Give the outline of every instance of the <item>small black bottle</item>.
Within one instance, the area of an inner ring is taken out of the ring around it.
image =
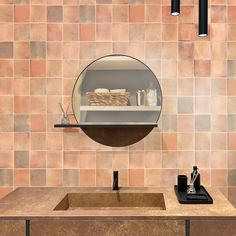
[[[193,172],[191,174],[191,179],[193,178],[193,174],[194,172],[199,174],[198,175],[194,183],[194,187],[196,191],[199,191],[200,189],[200,175],[198,171],[198,167],[197,166],[193,166]]]

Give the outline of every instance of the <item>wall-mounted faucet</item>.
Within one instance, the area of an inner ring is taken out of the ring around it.
[[[113,171],[113,185],[112,189],[115,190],[119,190],[118,179],[118,171]]]

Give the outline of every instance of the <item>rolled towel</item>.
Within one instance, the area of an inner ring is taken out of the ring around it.
[[[109,90],[105,88],[98,88],[93,91],[96,93],[109,93]]]
[[[125,93],[126,91],[126,89],[111,89],[110,92],[113,93]]]

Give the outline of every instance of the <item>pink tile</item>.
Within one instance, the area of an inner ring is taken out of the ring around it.
[[[226,27],[227,25],[223,23],[212,23],[211,26],[210,30],[211,34],[211,40],[221,41],[225,41],[227,36],[227,27]],[[228,35],[229,33],[230,37],[231,37],[233,31],[233,27],[231,30],[230,28]]]
[[[96,24],[96,40],[99,41],[111,41],[112,37],[112,28],[111,24],[106,24],[106,23],[104,24]],[[115,31],[114,34],[115,36]]]
[[[29,112],[30,102],[30,97],[28,96],[15,96],[14,99],[14,112],[17,113],[27,113]]]
[[[14,38],[14,31],[13,24],[9,23],[0,23],[0,29],[2,33],[1,33],[0,37],[0,41],[6,41],[13,40]]]
[[[211,172],[211,183],[213,187],[222,187],[227,186],[228,180],[227,181],[228,177],[228,171],[225,169],[212,169]]]
[[[13,105],[13,96],[0,96],[0,113],[3,114],[8,114],[13,113],[13,108],[14,110]]]
[[[60,24],[48,24],[47,27],[47,40],[50,41],[61,41],[62,39],[62,25]]]
[[[191,42],[180,42],[179,45],[179,58],[182,60],[189,60],[193,59],[194,55],[194,44]]]
[[[163,24],[162,27],[162,40],[167,41],[175,41],[177,38],[177,25],[175,24]]]
[[[227,46],[225,42],[212,41],[211,44],[211,46],[212,58],[217,59],[225,59],[226,57],[227,51],[227,47],[225,46]],[[230,52],[229,54],[229,59],[230,57]],[[228,45],[230,48],[229,44]]]
[[[128,21],[128,17],[129,9],[127,5],[114,5],[112,6],[113,10],[113,22],[126,22]]]
[[[30,65],[28,60],[15,60],[14,63],[14,76],[17,77],[28,77],[29,75]]]
[[[194,58],[197,59],[210,59],[211,57],[211,43],[207,41],[195,41],[194,44]]]
[[[16,5],[14,9],[14,21],[17,22],[29,22],[30,10],[29,6],[27,5]]]
[[[64,167],[62,165],[63,160],[62,162],[62,152],[60,151],[48,151],[47,154],[47,168],[60,168]]]
[[[145,36],[147,41],[161,41],[162,36],[161,31],[162,31],[161,26],[161,24],[155,23],[149,23],[151,24],[146,24],[145,27]]]
[[[96,177],[95,173],[95,170],[93,169],[81,169],[79,173],[79,177],[80,187],[95,187],[95,175]]]
[[[62,75],[62,61],[58,60],[48,60],[47,63],[46,67],[46,71],[47,77],[61,77]],[[75,50],[76,52],[76,49]]]
[[[228,133],[228,149],[231,150],[236,150],[236,142],[235,144],[236,138],[236,134],[234,133]]]
[[[3,78],[5,79],[0,79],[0,95],[13,95],[14,84],[14,80],[11,78]]]
[[[31,40],[38,41],[46,41],[47,35],[47,25],[44,23],[40,23],[42,24],[34,23],[36,24],[31,24],[30,31],[30,36]]]
[[[194,146],[194,137],[192,133],[178,133],[178,143],[177,145],[179,150],[193,150]]]
[[[227,146],[227,135],[224,133],[213,133],[212,131],[211,144],[211,149],[214,150],[226,150]]]
[[[179,22],[184,23],[190,23],[194,22],[194,6],[181,6],[181,14],[179,16]]]
[[[14,57],[18,59],[28,59],[30,55],[30,46],[28,42],[15,42],[14,45]]]
[[[46,101],[44,96],[31,96],[30,103],[30,108],[31,114],[41,114],[45,112],[46,110]]]
[[[12,151],[0,151],[0,168],[13,168],[14,164],[14,157],[13,157],[14,155]]]
[[[82,169],[94,169],[96,166],[96,153],[92,151],[81,151],[79,154],[79,167]]]
[[[112,164],[113,169],[128,169],[129,157],[129,155],[128,151],[115,151],[114,153],[113,151]]]
[[[226,12],[227,8],[224,6],[211,6],[211,10],[210,8],[211,14],[211,22],[214,23],[224,23],[226,22],[227,14],[227,10]]]
[[[161,12],[162,8],[158,5],[145,5],[145,22],[161,22]],[[162,12],[162,17],[163,15],[163,10]],[[173,22],[169,22],[167,23],[171,23]]]
[[[28,23],[18,23],[20,24],[15,24],[14,27],[14,38],[16,41],[20,40],[18,41],[23,41],[31,39],[30,38],[30,24]],[[11,36],[7,34],[9,34],[12,33],[8,31],[11,29],[5,29],[6,33],[6,37],[7,37]]]
[[[0,8],[1,13],[2,13],[0,17],[0,22],[12,22],[13,20],[14,7],[11,5],[1,5]]]
[[[96,22],[111,22],[112,16],[112,10],[111,5],[97,5],[96,8]]]
[[[176,184],[176,178],[178,174],[178,170],[172,169],[162,169],[162,179],[161,186],[164,187],[168,186],[172,186]]]
[[[163,78],[165,78],[176,77],[177,75],[177,61],[175,60],[163,60],[161,63],[162,68],[162,72]],[[170,70],[166,70],[163,68],[173,68]]]
[[[62,137],[62,133],[60,132],[53,132],[55,133],[50,132],[50,134],[48,131],[47,136],[47,150],[62,150],[62,141],[63,143]]]
[[[17,77],[14,81],[14,94],[17,95],[29,95],[30,90],[29,85],[29,80],[27,79],[17,79]]]
[[[124,23],[114,23],[112,29],[112,37],[113,41],[128,41],[129,39],[129,29],[128,24]]]
[[[134,169],[140,169],[144,168],[145,162],[145,153],[141,151],[131,151],[129,155],[129,168]]]
[[[177,160],[177,164],[178,168],[184,168],[189,169],[194,165],[195,157],[195,153],[192,151],[179,151],[178,154]]]
[[[30,140],[29,133],[24,132],[18,133],[15,132],[14,135],[14,150],[28,150],[29,148],[29,144]],[[11,139],[9,139],[7,143],[6,144],[10,145]],[[7,147],[6,145],[6,149],[8,149]],[[10,138],[12,137],[8,137]]]
[[[44,77],[46,74],[46,62],[43,60],[31,60],[30,65],[30,75],[33,77]]]
[[[212,151],[211,154],[211,168],[214,169],[218,169],[227,168],[227,155],[226,151]]]
[[[45,168],[46,166],[46,152],[44,151],[31,151],[30,154],[30,168]]]
[[[227,112],[227,107],[226,103],[227,105],[226,97],[222,96],[212,96],[211,99],[212,99],[211,101],[211,112],[214,114],[226,114]],[[228,104],[230,110],[231,105],[230,102]],[[214,105],[212,102],[212,101],[214,101]]]
[[[178,32],[178,36],[179,40],[193,40],[194,31],[195,27],[194,29],[194,24],[186,23],[187,24],[182,23],[180,25],[179,23]]]
[[[144,22],[144,6],[142,5],[130,5],[129,8],[129,18],[130,22]]]
[[[112,157],[113,153],[108,151],[98,151],[96,154],[96,168],[99,169],[108,169],[112,168]]]
[[[12,61],[8,60],[0,60],[0,77],[12,77],[13,75],[13,65]]]
[[[227,61],[225,60],[212,60],[211,65],[211,72],[212,76],[217,77],[222,77],[227,76]]]
[[[130,169],[129,172],[129,185],[132,187],[143,187],[144,185],[144,170],[142,169]]]
[[[62,186],[63,182],[63,171],[60,169],[47,169],[47,183],[46,181],[47,186],[51,186],[55,187],[58,186]]]
[[[210,137],[209,133],[205,132],[201,132],[203,133],[196,133],[195,136],[195,146],[196,150],[210,150]]]
[[[165,150],[176,150],[177,148],[177,135],[173,133],[163,133],[162,136],[162,149]]]
[[[96,172],[96,186],[99,187],[111,187],[112,185],[112,171],[109,169],[97,169]]]
[[[191,60],[180,60],[178,63],[178,72],[179,76],[184,77],[191,77],[193,76],[194,68],[194,62]]]
[[[228,6],[228,22],[231,23],[235,23],[236,18],[235,14],[236,8],[236,6]]]
[[[75,23],[79,22],[79,16],[80,18],[79,9],[80,11],[79,6],[73,5],[69,5],[71,6],[64,6],[63,9],[63,17],[64,15],[63,20],[64,22],[68,22],[72,23],[73,22],[77,22]]]
[[[161,168],[162,164],[162,152],[160,151],[146,151],[145,154],[145,168]]]
[[[112,53],[112,43],[110,42],[97,42],[96,45],[96,57],[98,58],[103,56],[108,55]]]
[[[168,6],[163,5],[161,9],[162,15],[162,23],[177,23],[177,17],[173,17],[170,13],[170,7]],[[182,11],[181,14],[182,16]],[[160,13],[159,11],[158,13]],[[160,7],[159,8],[160,10]]]
[[[210,168],[211,156],[211,152],[209,151],[196,151],[195,158],[195,162],[197,166],[199,166],[200,169]]]
[[[15,169],[14,172],[14,186],[19,187],[28,187],[29,185],[29,170],[21,169]]]
[[[94,41],[95,39],[95,24],[81,24],[80,27],[80,40],[83,41]]]
[[[211,70],[211,65],[210,60],[195,60],[194,65],[194,72],[195,76],[203,77],[207,77],[210,76]]]
[[[162,168],[177,168],[177,152],[175,151],[166,151],[162,153]]]
[[[159,187],[161,186],[161,182],[162,176],[161,169],[148,169],[147,171],[146,169],[145,180],[145,186],[150,187]]]
[[[46,6],[44,5],[32,5],[30,9],[30,21],[33,22],[45,22],[46,20]]]
[[[40,133],[36,132],[38,133],[32,133],[31,136],[31,149],[34,150],[45,150],[46,148],[46,134],[44,133]]]
[[[208,95],[209,97],[210,93],[211,83],[210,79],[206,78],[196,78],[195,81],[195,94],[198,96],[206,96]]]

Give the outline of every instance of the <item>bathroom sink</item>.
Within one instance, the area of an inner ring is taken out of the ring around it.
[[[89,208],[87,209],[107,208],[111,209],[113,208],[117,209],[122,208],[151,208],[157,210],[165,210],[165,206],[164,197],[162,193],[138,193],[112,192],[107,193],[68,193],[57,205],[54,210],[75,210],[79,208]]]

